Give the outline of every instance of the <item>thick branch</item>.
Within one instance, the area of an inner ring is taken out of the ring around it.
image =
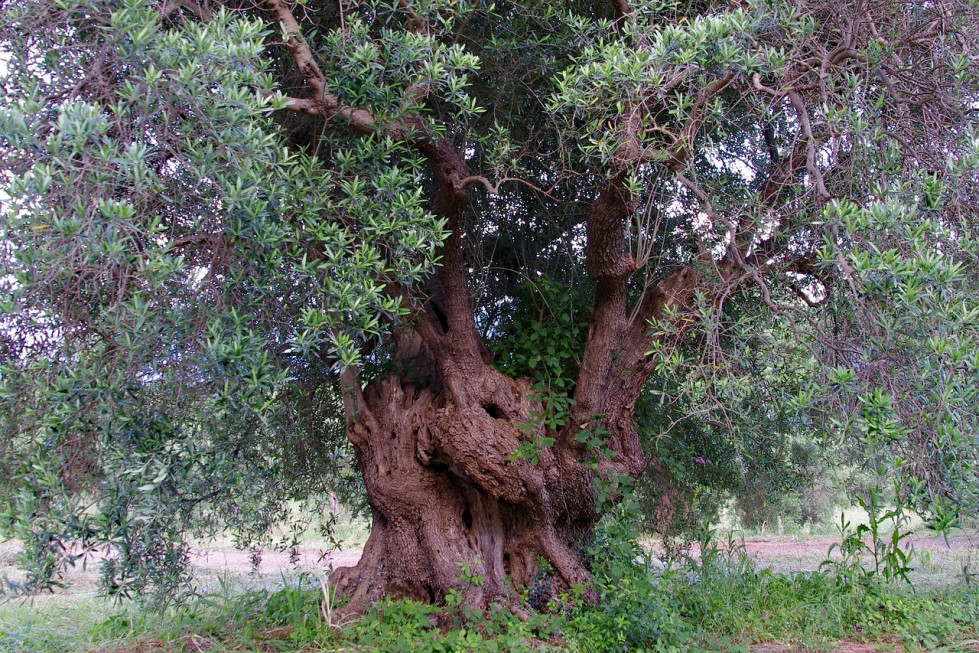
[[[630,253],[626,251],[624,223],[636,209],[637,201],[624,186],[624,173],[609,182],[592,205],[586,225],[586,265],[588,274],[597,281],[606,280],[610,282],[619,281],[623,283],[628,276],[635,271],[636,265]]]
[[[283,0],[266,0],[266,4],[281,24],[283,33],[286,38],[285,44],[293,55],[297,68],[314,92],[314,99],[325,103],[328,96],[325,76],[317,63],[313,54],[305,40],[301,35],[300,27],[291,10]],[[336,98],[332,98],[335,106],[337,104]]]
[[[603,413],[612,405],[612,393],[616,394],[617,415],[607,418],[620,421],[609,431],[621,434],[613,446],[624,458],[625,469],[633,474],[641,465],[642,455],[634,427],[629,425],[632,406],[651,370],[635,369],[627,375],[628,381],[620,375],[622,368],[632,363],[624,361],[623,355],[634,363],[642,363],[651,344],[642,335],[648,315],[630,323],[627,310],[628,281],[639,266],[625,247],[625,223],[636,209],[638,201],[624,186],[629,169],[641,161],[644,155],[637,138],[640,122],[638,111],[631,111],[623,120],[624,146],[617,158],[615,176],[606,186],[592,205],[586,227],[586,266],[588,273],[596,282],[595,303],[575,390],[575,420],[588,421],[591,415]],[[705,119],[708,103],[734,81],[736,73],[729,73],[701,90],[679,135],[669,149],[667,166],[676,172],[683,170],[698,132]],[[662,283],[649,295],[650,307],[658,300],[664,307],[668,302],[668,284]],[[640,338],[631,332],[630,324],[639,324]]]
[[[452,370],[444,370],[450,375],[454,373],[465,373],[475,366],[483,365],[483,344],[476,328],[465,269],[461,237],[461,226],[462,214],[472,201],[468,183],[471,178],[467,166],[452,144],[446,141],[436,143],[425,138],[413,141],[415,148],[425,156],[439,186],[432,207],[434,213],[446,219],[449,235],[442,247],[441,254],[441,264],[436,272],[445,306],[445,336],[443,344],[450,354]]]
[[[452,362],[444,362],[445,372],[482,363],[482,345],[476,329],[463,261],[460,232],[462,214],[471,201],[470,183],[481,178],[470,174],[465,162],[449,142],[436,140],[425,129],[419,120],[407,118],[389,127],[389,133],[406,141],[425,158],[438,186],[432,206],[433,213],[446,219],[449,235],[441,250],[441,264],[436,272],[445,311],[434,303],[429,306],[428,319],[422,335],[433,352],[448,352]],[[314,92],[314,98],[291,98],[290,109],[323,116],[328,119],[338,115],[347,119],[352,129],[363,134],[375,133],[380,128],[370,111],[339,104],[338,98],[328,93],[325,75],[316,62],[313,53],[301,35],[298,23],[284,0],[266,0],[266,4],[274,13],[282,25],[288,47],[298,68]],[[416,105],[422,96],[417,88],[407,90],[408,101]],[[404,2],[401,7],[408,12],[414,28],[421,29],[409,3]]]
[[[349,126],[357,132],[366,135],[374,133],[378,129],[373,115],[370,111],[345,105],[338,105],[335,96],[327,96],[327,101],[315,98],[286,98],[289,102],[289,108],[297,112],[311,115],[322,116],[328,119],[339,116],[347,119]]]
[[[820,200],[828,200],[831,196],[825,186],[822,173],[819,169],[816,160],[817,141],[814,135],[809,113],[799,93],[794,91],[789,91],[788,96],[797,113],[800,123],[801,130],[806,144],[806,167],[812,177],[812,181],[816,188]]]
[[[206,23],[211,21],[211,14],[209,10],[192,0],[175,0],[177,1],[167,2],[160,10],[161,15],[166,19],[170,18],[182,8],[189,10],[199,21]]]
[[[691,109],[690,114],[679,135],[669,150],[669,157],[666,163],[667,167],[674,171],[682,170],[690,156],[698,133],[706,117],[705,112],[708,103],[731,84],[736,79],[736,73],[732,72],[716,80],[700,91]]]
[[[641,473],[647,463],[633,419],[635,404],[646,382],[654,371],[657,360],[647,354],[653,347],[653,338],[649,332],[648,320],[665,318],[669,308],[682,309],[690,304],[694,289],[701,280],[701,276],[690,267],[682,267],[663,279],[643,299],[639,312],[640,318],[620,332],[614,350],[614,361],[605,378],[603,387],[591,390],[597,395],[596,404],[602,417],[602,421],[612,435],[608,444],[618,454],[615,463],[632,476]],[[674,330],[681,334],[689,323],[681,314]],[[575,414],[577,420],[588,420],[591,416],[583,411]]]
[[[300,112],[324,116],[327,120],[339,114],[346,118],[353,129],[363,134],[373,133],[376,129],[376,123],[372,114],[368,111],[347,106],[340,103],[337,97],[327,92],[326,78],[307,43],[302,36],[299,24],[291,10],[283,0],[266,0],[266,5],[273,13],[279,21],[286,39],[285,43],[292,55],[298,70],[313,91],[313,98],[290,98],[290,108]]]
[[[653,290],[643,297],[637,314],[637,319],[632,322],[630,337],[630,344],[642,350],[643,354],[651,348],[652,340],[646,337],[649,330],[648,324],[649,320],[659,320],[665,317],[667,309],[671,307],[686,306],[689,302],[689,294],[701,279],[700,275],[689,266],[683,266],[657,283]]]
[[[774,166],[768,177],[762,185],[760,191],[761,199],[763,204],[771,207],[776,204],[793,179],[806,166],[806,154],[810,144],[804,139],[798,139],[789,156],[773,162]]]
[[[625,222],[635,210],[637,201],[623,185],[623,173],[609,182],[592,205],[586,226],[586,265],[588,273],[596,282],[596,295],[575,393],[578,410],[586,421],[588,413],[597,413],[603,410],[603,390],[622,338],[628,326],[626,307],[628,279],[638,266],[625,246]]]

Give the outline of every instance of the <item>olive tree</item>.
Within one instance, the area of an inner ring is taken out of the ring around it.
[[[977,372],[976,237],[976,9],[966,0],[846,2],[816,0],[547,2],[399,0],[213,2],[136,0],[13,0],[2,5],[2,157],[2,396],[9,527],[32,543],[37,581],[52,576],[67,539],[111,545],[105,582],[117,592],[171,587],[186,550],[184,535],[231,526],[243,534],[268,532],[288,498],[302,498],[358,470],[373,519],[361,563],[333,576],[356,610],[387,593],[433,601],[456,588],[475,606],[504,598],[510,585],[528,586],[545,559],[562,587],[589,581],[583,552],[601,516],[644,472],[668,490],[672,475],[656,454],[655,438],[671,431],[663,414],[698,420],[738,444],[743,427],[810,422],[896,482],[900,499],[952,525],[974,494]],[[652,417],[636,423],[636,404],[652,391]]]

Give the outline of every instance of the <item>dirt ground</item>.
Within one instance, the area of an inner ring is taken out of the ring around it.
[[[820,537],[756,537],[745,540],[745,550],[760,567],[769,567],[776,571],[814,571],[827,556],[830,547],[840,539],[835,536],[824,536]],[[927,565],[927,559],[940,560],[945,558],[968,559],[972,553],[979,564],[979,537],[965,534],[957,534],[947,540],[940,536],[917,535],[906,539],[902,542],[904,548],[912,547],[918,554],[926,554],[923,564]]]
[[[327,552],[314,546],[300,547],[293,558],[288,553],[269,551],[263,552],[258,567],[253,566],[251,555],[228,546],[212,546],[196,550],[192,556],[192,563],[204,587],[211,587],[221,579],[231,579],[245,587],[275,587],[305,572],[322,577],[332,568],[356,565],[361,555],[361,550],[355,549]],[[911,578],[916,585],[927,588],[939,588],[962,581],[963,572],[979,573],[979,537],[956,535],[946,542],[944,538],[919,535],[904,541],[904,547],[913,547],[917,553]],[[831,536],[809,537],[767,536],[747,538],[744,542],[745,551],[759,569],[767,568],[783,573],[816,571],[827,558],[839,559],[840,555],[837,549],[831,555],[828,550],[838,539]],[[696,558],[699,553],[694,545],[686,554]],[[654,542],[650,545],[654,552],[662,548]]]
[[[232,545],[208,544],[192,548],[191,563],[197,577],[205,586],[231,579],[250,587],[271,587],[287,581],[304,572],[322,576],[332,568],[352,566],[358,562],[362,553],[361,549],[327,550],[320,546],[300,546],[294,553],[266,550],[257,558],[247,551],[236,550]],[[979,572],[979,535],[958,534],[948,539],[918,535],[903,541],[904,547],[914,547],[918,554],[913,580],[926,586],[942,586],[955,581],[965,571],[973,574]],[[759,568],[769,568],[777,572],[814,572],[827,557],[830,547],[839,539],[832,536],[755,536],[743,540],[745,550]],[[96,554],[85,565],[69,570],[66,580],[76,585],[91,586],[97,581],[100,555]],[[0,543],[0,569],[15,579],[14,556],[20,548],[16,543]],[[694,544],[687,553],[695,558],[699,552]],[[657,553],[663,549],[657,542],[648,544]],[[839,559],[839,552],[835,551],[830,557]],[[723,549],[727,545],[721,541],[718,545]]]
[[[840,539],[833,536],[761,536],[744,539],[745,551],[760,568],[769,568],[781,572],[796,572],[815,571],[827,557],[830,547]],[[357,549],[327,552],[315,547],[299,547],[297,560],[290,560],[289,554],[281,552],[263,552],[258,569],[258,573],[276,573],[297,567],[326,569],[330,566],[335,567],[353,566],[359,561],[362,551]],[[927,551],[927,558],[940,561],[949,557],[966,560],[973,559],[979,572],[979,536],[960,534],[947,539],[920,535],[903,540],[904,548],[912,547],[920,554]],[[211,547],[194,550],[191,561],[197,568],[242,573],[253,571],[250,554],[230,547]],[[689,552],[696,557],[697,551],[695,545]],[[660,548],[653,543],[654,550]]]
[[[296,550],[297,556],[291,556],[288,552],[270,551],[263,551],[256,569],[250,553],[229,547],[211,547],[195,549],[191,555],[191,565],[202,571],[206,570],[236,574],[258,573],[263,574],[275,574],[305,569],[314,569],[326,571],[330,568],[355,566],[363,553],[360,549],[351,549],[336,551],[325,551],[319,547],[310,547],[300,547]]]

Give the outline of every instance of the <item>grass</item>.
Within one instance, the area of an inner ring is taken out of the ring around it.
[[[332,550],[337,541],[345,548],[362,548],[368,534],[369,523],[343,512],[329,540],[313,530],[300,542],[302,555],[295,565],[289,564],[288,553],[266,552],[259,568],[253,568],[246,553],[236,550],[230,536],[194,548],[207,553],[194,558],[193,567],[196,584],[203,596],[188,605],[200,612],[199,619],[186,610],[170,610],[164,616],[149,610],[141,610],[133,604],[120,605],[98,595],[99,561],[93,560],[69,570],[63,580],[67,587],[52,594],[42,594],[25,599],[0,600],[0,653],[20,653],[76,651],[111,651],[130,647],[141,638],[151,640],[163,637],[172,644],[199,630],[209,630],[207,619],[215,613],[214,603],[228,604],[244,609],[249,606],[241,604],[245,597],[269,596],[288,587],[295,587],[305,572],[304,567],[314,568],[324,566],[320,559],[323,553]],[[23,575],[16,566],[16,556],[21,547],[16,542],[0,542],[0,576],[20,581]],[[182,650],[175,643],[173,650]]]
[[[842,566],[814,573],[825,553],[789,562],[808,571],[781,571],[776,552],[758,565],[747,553],[758,541],[718,540],[709,535],[700,543],[698,555],[644,568],[635,564],[637,550],[627,542],[603,543],[601,564],[596,570],[596,585],[603,598],[594,605],[568,596],[524,620],[503,609],[477,616],[453,598],[440,607],[390,601],[380,604],[371,615],[338,631],[323,624],[322,593],[315,578],[296,569],[285,573],[223,572],[202,566],[196,572],[207,581],[208,592],[163,613],[108,602],[95,595],[95,569],[71,571],[69,589],[60,593],[0,604],[0,651],[39,653],[97,651],[104,653],[203,651],[532,651],[715,650],[726,651],[777,650],[833,651],[861,646],[896,650],[979,650],[974,624],[979,623],[979,591],[962,572],[976,551],[965,535],[953,540],[954,548],[936,547],[918,561],[914,587],[875,579],[855,581]],[[9,573],[16,546],[0,544],[0,565]]]
[[[115,643],[115,638],[107,637],[100,627],[105,620],[117,613],[118,609],[105,600],[79,592],[71,592],[66,594],[39,596],[27,601],[21,600],[10,601],[0,606],[0,650],[16,653],[25,652],[64,651],[96,649]]]

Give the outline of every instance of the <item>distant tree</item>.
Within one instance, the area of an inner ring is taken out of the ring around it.
[[[0,122],[2,197],[2,457],[10,475],[6,524],[27,541],[38,583],[52,579],[70,538],[113,546],[105,581],[117,593],[176,587],[187,535],[231,526],[245,539],[270,531],[291,499],[334,488],[333,479],[360,470],[374,524],[361,563],[333,577],[355,611],[386,593],[436,601],[455,588],[474,606],[501,599],[508,584],[528,585],[545,559],[561,587],[589,581],[582,554],[603,511],[625,496],[641,473],[667,489],[672,475],[656,454],[680,421],[728,441],[727,466],[803,427],[835,437],[897,485],[899,498],[950,526],[975,494],[979,307],[976,303],[979,20],[966,0],[843,2],[817,0],[544,2],[441,0],[235,3],[137,0],[9,0],[2,4]]]

